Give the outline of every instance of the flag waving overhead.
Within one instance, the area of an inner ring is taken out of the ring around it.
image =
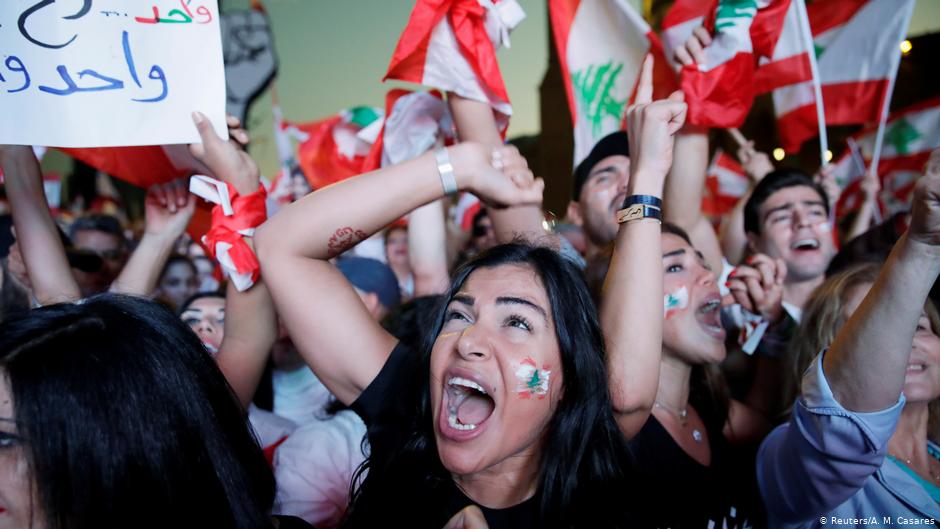
[[[447,105],[439,92],[412,92],[401,89],[394,89],[386,95],[386,118],[381,131],[372,147],[368,170],[400,163],[416,157],[438,145],[452,144],[456,138],[456,133]]]
[[[717,220],[732,210],[739,200],[749,190],[750,182],[739,162],[719,148],[715,153],[707,172],[705,187],[705,191],[702,202],[702,211],[705,215]]]
[[[785,0],[761,11],[752,27],[752,38],[755,43],[755,49],[762,50],[758,59],[758,68],[755,74],[755,91],[758,95],[780,87],[813,80],[809,54],[815,51],[808,48],[808,41],[801,29],[801,10],[798,4],[801,0]]]
[[[708,19],[706,26],[713,35],[712,43],[703,50],[705,63],[683,66],[680,83],[688,104],[688,118],[692,124],[714,127],[728,128],[740,126],[749,112],[755,94],[753,85],[756,60],[751,34],[751,26],[760,8],[768,7],[772,0],[719,0],[712,17]]]
[[[718,0],[676,0],[665,15],[662,22],[662,39],[665,50],[666,58],[670,61],[674,68],[679,68],[679,63],[673,60],[676,49],[681,48],[692,35],[695,28],[704,25],[706,17],[711,13]]]
[[[654,76],[659,89],[670,90],[675,86],[673,73],[669,72],[662,51],[662,45],[647,23],[625,0],[549,0],[550,18],[574,126],[575,165],[585,158],[597,141],[608,134],[621,129],[626,109],[636,84],[644,58],[650,52],[657,56],[654,62]]]
[[[142,188],[148,188],[153,185],[165,183],[197,173],[209,174],[208,169],[191,156],[186,145],[168,145],[162,146],[111,147],[107,148],[59,148],[63,152],[84,163],[117,178]]]
[[[313,189],[318,189],[364,172],[364,163],[372,145],[375,133],[369,135],[370,127],[381,126],[384,114],[381,109],[370,107],[357,107],[341,111],[338,115],[316,122],[296,127],[309,136],[300,144],[298,157],[301,169]]]
[[[502,116],[501,124],[504,129],[512,110],[496,57],[496,49],[501,46],[509,47],[509,32],[525,18],[525,13],[515,0],[418,0],[395,50],[385,79],[392,79],[421,84],[447,92],[454,92],[466,98],[488,103]]]
[[[895,76],[899,44],[907,28],[916,0],[819,0],[807,6],[817,59],[827,126],[878,122],[891,79]],[[818,128],[812,83],[805,82],[774,90],[773,99],[783,148],[789,152],[796,152],[805,140],[815,136]]]
[[[887,121],[883,147],[877,171],[882,187],[881,200],[883,209],[888,215],[907,205],[916,179],[920,174],[932,151],[940,147],[940,97],[936,97],[896,112]],[[873,158],[877,127],[872,126],[850,137],[850,145],[856,145],[857,153],[847,152],[836,163],[836,180],[844,190],[840,201],[840,214],[853,209],[853,205],[858,202],[858,184],[865,173],[865,167],[871,163]]]

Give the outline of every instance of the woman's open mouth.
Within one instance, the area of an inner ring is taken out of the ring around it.
[[[696,319],[704,331],[713,338],[719,341],[724,341],[726,335],[725,331],[720,322],[720,315],[721,301],[719,297],[714,297],[702,304],[696,312]]]
[[[467,440],[477,436],[495,409],[495,401],[487,392],[481,384],[468,378],[457,376],[448,376],[443,392],[440,422],[440,430],[442,435],[449,439],[459,441]]]

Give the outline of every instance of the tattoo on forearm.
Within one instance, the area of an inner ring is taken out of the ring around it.
[[[361,230],[356,229],[347,226],[336,230],[330,238],[328,242],[328,251],[330,258],[335,257],[351,248],[369,236]]]

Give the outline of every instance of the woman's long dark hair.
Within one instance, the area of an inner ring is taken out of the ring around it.
[[[18,432],[21,436],[38,499],[39,513],[49,529],[99,529],[129,526],[162,529],[174,527],[270,528],[268,514],[274,499],[274,478],[248,426],[236,397],[194,333],[167,309],[145,300],[108,294],[88,299],[80,304],[55,304],[12,317],[0,324],[0,373],[6,377],[12,395]]]
[[[366,465],[370,473],[356,493],[348,521],[350,526],[365,526],[370,519],[394,523],[396,518],[387,516],[392,511],[408,516],[409,525],[419,528],[418,518],[429,525],[440,527],[453,512],[448,512],[446,486],[452,478],[440,462],[435,442],[430,397],[430,356],[433,345],[443,325],[445,307],[475,270],[508,265],[528,266],[537,274],[545,288],[551,307],[560,353],[564,382],[563,395],[545,433],[537,483],[540,518],[538,525],[544,527],[611,527],[620,525],[618,518],[626,518],[624,483],[630,467],[623,437],[613,417],[605,362],[604,343],[594,304],[579,270],[553,250],[524,244],[506,244],[483,252],[457,270],[449,292],[439,305],[433,326],[425,329],[422,349],[414,358],[410,388],[412,393],[402,399],[398,415],[411,418],[405,437],[396,439],[384,438],[394,446],[382,453],[373,452]],[[389,425],[378,421],[370,425],[370,438],[387,433]],[[381,504],[379,518],[372,518]]]

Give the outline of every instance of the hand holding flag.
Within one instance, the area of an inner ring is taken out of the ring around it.
[[[712,38],[707,29],[702,26],[695,27],[692,34],[684,45],[675,50],[675,61],[679,62],[677,70],[681,70],[681,66],[691,66],[694,64],[705,65],[706,60],[705,57],[704,48],[712,43]]]

